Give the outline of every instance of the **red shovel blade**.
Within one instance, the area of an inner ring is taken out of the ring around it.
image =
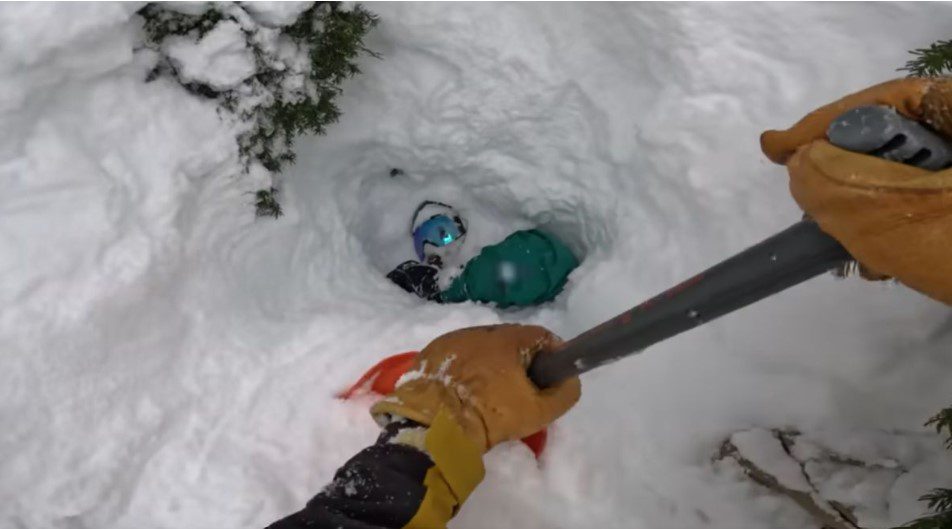
[[[382,395],[388,395],[392,393],[399,378],[410,369],[419,353],[415,351],[411,351],[390,356],[379,362],[371,368],[363,375],[352,386],[336,395],[340,399],[349,399],[369,384],[370,391]]]
[[[521,439],[521,442],[527,446],[535,455],[536,459],[540,458],[545,448],[547,441],[547,430],[545,428],[531,435]]]
[[[390,395],[394,390],[397,382],[413,365],[419,353],[412,351],[394,355],[384,359],[372,367],[353,384],[347,389],[337,394],[337,398],[344,399],[349,399],[368,387],[370,392],[382,395]],[[521,440],[534,454],[537,459],[542,456],[547,440],[547,430],[543,429]]]

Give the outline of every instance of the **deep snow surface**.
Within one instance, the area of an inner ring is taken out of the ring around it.
[[[765,128],[787,126],[806,111],[839,95],[894,76],[908,49],[948,36],[948,4],[430,4],[368,4],[383,19],[367,43],[385,58],[362,60],[364,74],[345,85],[342,119],[326,137],[299,141],[299,162],[283,177],[284,218],[254,221],[250,192],[262,184],[239,174],[233,135],[211,104],[189,96],[173,82],[143,83],[150,57],[132,52],[135,28],[129,4],[4,4],[0,15],[0,238],[0,528],[258,528],[302,506],[350,455],[373,440],[377,429],[366,413],[368,399],[341,403],[331,396],[383,355],[413,349],[450,328],[503,321],[543,323],[567,338],[797,220],[799,212],[786,193],[785,173],[760,155],[756,137]],[[699,527],[803,527],[811,522],[789,502],[769,496],[709,460],[725,435],[751,426],[800,428],[857,457],[890,458],[909,470],[871,501],[884,505],[878,524],[903,522],[921,510],[914,497],[949,477],[952,465],[920,423],[952,396],[952,319],[947,308],[900,287],[824,277],[584,377],[582,402],[556,426],[541,466],[521,444],[500,447],[488,456],[488,477],[452,524],[454,528]],[[470,220],[469,253],[519,227],[541,225],[563,236],[586,259],[559,300],[538,309],[502,312],[480,305],[425,305],[386,282],[382,272],[413,254],[404,232],[414,205],[425,196],[455,203]],[[392,166],[407,174],[390,179]]]

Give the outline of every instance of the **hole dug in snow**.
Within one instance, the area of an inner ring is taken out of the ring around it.
[[[444,175],[422,176],[405,169],[368,176],[360,183],[361,212],[344,212],[346,225],[356,240],[360,241],[365,257],[384,276],[401,263],[410,260],[417,261],[411,233],[412,216],[419,205],[426,200],[439,201],[455,208],[466,225],[467,233],[457,253],[443,270],[455,269],[479,254],[484,247],[498,243],[515,231],[536,228],[555,236],[564,242],[581,264],[600,234],[606,232],[600,218],[583,202],[547,197],[540,193],[530,197],[518,197],[508,185],[467,186],[466,175]],[[597,229],[592,229],[593,220]]]

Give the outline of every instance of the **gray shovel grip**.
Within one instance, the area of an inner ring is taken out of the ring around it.
[[[864,106],[849,110],[833,121],[827,131],[827,136],[832,144],[850,151],[868,154],[930,170],[940,170],[952,166],[952,145],[946,139],[914,120],[905,117],[892,108],[884,106]]]

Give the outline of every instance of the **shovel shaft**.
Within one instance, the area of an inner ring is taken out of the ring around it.
[[[529,369],[529,377],[540,387],[547,387],[600,366],[640,352],[649,346],[715,319],[842,265],[852,258],[836,240],[822,232],[813,221],[804,220],[662,293],[579,335],[551,354],[538,356]]]

